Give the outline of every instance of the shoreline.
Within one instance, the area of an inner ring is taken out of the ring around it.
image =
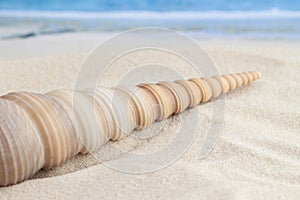
[[[84,13],[79,16],[75,14],[70,14],[70,16],[75,16],[75,18],[64,17],[59,14],[55,14],[48,13],[49,17],[40,17],[28,15],[22,17],[6,15],[1,15],[0,9],[0,39],[9,40],[9,39],[22,38],[24,39],[38,36],[65,33],[87,32],[100,32],[115,33],[137,28],[150,27],[157,27],[166,28],[192,35],[196,37],[215,38],[236,39],[234,38],[265,39],[285,39],[300,40],[300,28],[299,24],[300,12],[298,17],[280,17],[280,12],[275,10],[268,11],[274,17],[263,17],[261,18],[254,13],[248,16],[247,11],[244,17],[235,16],[224,18],[222,13],[214,18],[201,17],[201,12],[198,18],[185,18],[180,14],[173,13],[174,17],[166,18],[161,18],[159,14],[153,14],[152,18],[137,17],[133,12],[129,15],[136,18],[119,17],[120,12],[113,14],[111,18],[104,13],[102,17],[96,18],[89,18],[89,13]],[[79,17],[83,14],[83,18]]]
[[[86,56],[105,41],[113,39],[113,37],[119,35],[119,32],[77,32],[73,33],[68,33],[45,35],[24,39],[20,39],[0,40],[0,46],[2,47],[0,50],[0,60],[6,60],[25,59],[35,57],[43,57],[60,55],[62,54],[67,55],[80,53]],[[203,37],[199,36],[195,37],[193,35],[185,34],[188,37],[192,39],[196,42],[201,46],[211,43],[219,46],[223,45],[226,46],[230,46],[230,42],[237,46],[240,43],[245,43],[250,44],[252,43],[263,44],[269,47],[275,44],[280,45],[287,46],[287,45],[296,47],[300,44],[300,40],[284,39],[267,39],[254,38],[250,39],[242,38]],[[132,35],[140,40],[144,40],[142,34],[137,35]],[[64,45],[60,45],[63,41]],[[43,46],[46,48],[39,48]]]

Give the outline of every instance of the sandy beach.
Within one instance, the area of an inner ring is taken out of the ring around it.
[[[213,101],[154,125],[154,129],[160,130],[156,136],[146,140],[139,140],[129,137],[116,143],[134,152],[146,152],[166,145],[172,141],[175,136],[173,130],[180,122],[180,118],[189,120],[191,124],[198,124],[197,135],[192,144],[182,156],[169,166],[151,173],[133,174],[121,172],[110,168],[90,155],[80,155],[58,168],[50,171],[41,171],[30,180],[13,186],[0,188],[0,199],[129,199],[200,199],[268,199],[297,199],[300,195],[300,83],[299,79],[300,69],[300,42],[287,40],[197,39],[211,58],[221,74],[254,70],[260,71],[262,75],[261,79],[246,87],[240,89],[225,96],[225,116],[222,122],[221,136],[210,154],[203,159],[199,159],[199,150],[205,137],[205,132],[211,121],[211,107],[217,102]],[[83,33],[64,33],[66,34],[50,35],[23,39],[0,40],[0,78],[1,82],[0,95],[13,91],[32,91],[41,93],[56,89],[67,88],[73,88],[81,66],[91,51],[99,44],[111,36],[111,34]],[[151,57],[157,56],[155,52],[142,52],[137,62],[130,58],[121,60],[118,66],[137,65],[139,61],[151,60]],[[167,58],[162,55],[161,59],[178,71],[189,75],[177,60]],[[106,77],[105,85],[109,86],[111,81],[122,75],[122,70],[117,70]],[[109,151],[106,147],[99,149],[99,153]],[[201,115],[199,119],[193,118],[197,114]],[[121,159],[117,157],[112,159]]]

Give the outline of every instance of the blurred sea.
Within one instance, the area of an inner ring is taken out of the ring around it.
[[[216,37],[237,38],[286,39],[300,39],[300,1],[286,0],[234,0],[230,1],[224,0],[114,0],[74,0],[70,1],[50,0],[0,0],[0,39],[25,38],[48,34],[59,34],[67,32],[97,31],[104,32],[115,32],[140,27],[161,27],[173,29],[197,36],[212,38]]]

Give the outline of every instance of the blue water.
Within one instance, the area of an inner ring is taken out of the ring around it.
[[[21,38],[25,38],[47,34],[60,34],[65,32],[88,31],[120,31],[137,27],[152,26],[158,26],[209,37],[233,37],[252,38],[275,39],[300,39],[300,0],[134,0],[56,0],[0,0],[0,27],[15,29],[17,30],[8,34],[0,35],[1,39]],[[20,33],[16,28],[20,26],[24,28]],[[30,27],[27,32],[23,30],[26,26]]]
[[[0,0],[0,9],[19,10],[34,10],[67,11],[146,11],[144,10],[151,11],[205,11],[215,10],[224,11],[232,11],[237,10],[242,11],[246,11],[253,10],[251,11],[268,10],[274,8],[281,10],[285,10],[300,11],[300,0],[63,0],[65,1],[59,0]]]

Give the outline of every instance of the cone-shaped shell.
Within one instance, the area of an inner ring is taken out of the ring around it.
[[[141,84],[133,88],[125,88],[121,87],[109,89],[101,88],[93,92],[89,91],[56,90],[43,94],[39,94],[27,92],[15,92],[0,97],[0,186],[12,185],[28,179],[41,169],[49,169],[60,166],[72,157],[79,153],[85,154],[96,150],[108,140],[119,140],[131,133],[135,129],[139,129],[149,126],[154,122],[163,120],[174,114],[180,113],[187,109],[208,101],[237,88],[250,83],[260,77],[259,72],[251,72],[200,78],[192,78],[188,80],[178,80],[174,82],[160,82],[156,84]]]

